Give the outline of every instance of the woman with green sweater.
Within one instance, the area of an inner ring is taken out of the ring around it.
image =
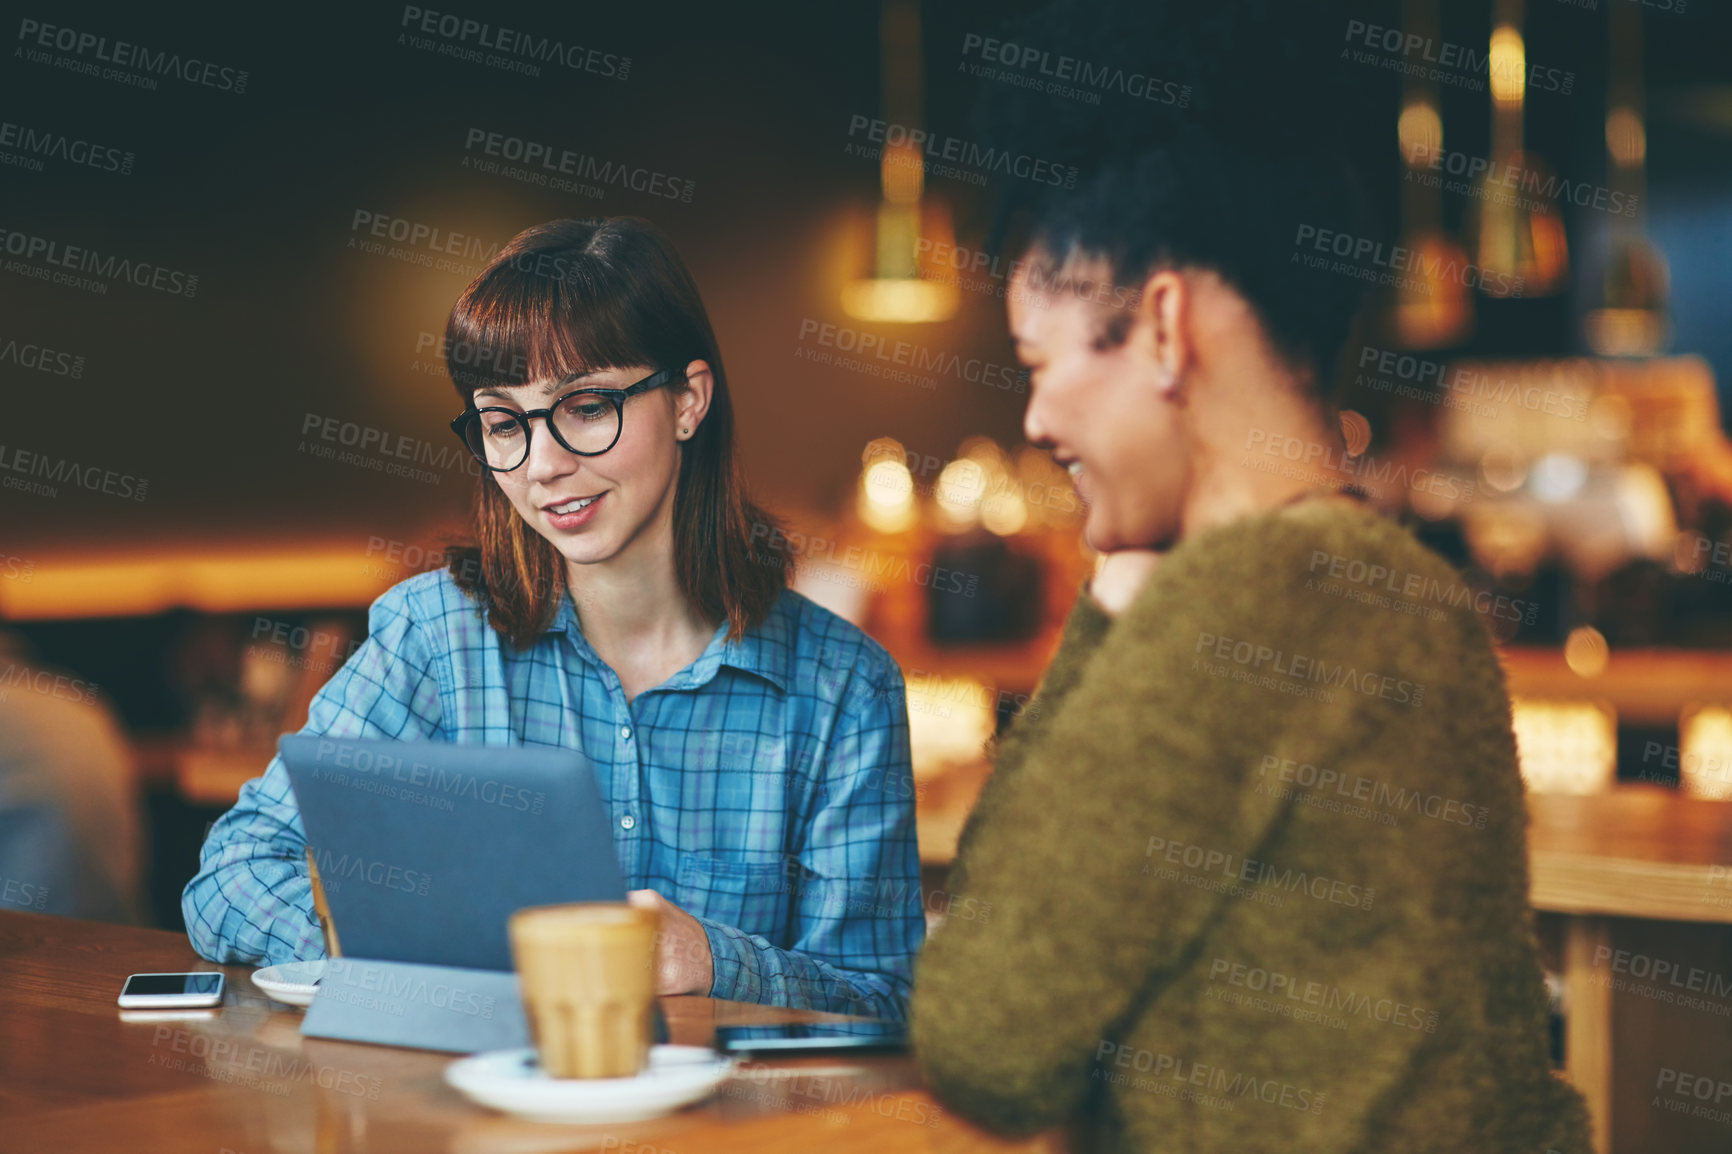
[[[930,940],[917,966],[911,1014],[915,1051],[934,1093],[960,1114],[1005,1133],[1069,1125],[1090,1149],[1172,1151],[1587,1152],[1589,1123],[1579,1096],[1549,1068],[1546,999],[1528,914],[1524,803],[1501,668],[1458,574],[1366,503],[1322,383],[1340,354],[1355,307],[1354,278],[1289,259],[1305,230],[1353,228],[1338,179],[1312,146],[1285,148],[1235,127],[1236,80],[1195,60],[1248,60],[1218,23],[1184,36],[1201,120],[1097,135],[1112,142],[1074,188],[1041,204],[1008,297],[1011,336],[1032,377],[1025,433],[1069,468],[1088,507],[1087,538],[1107,559],[1077,603],[1035,700],[1005,736],[952,872],[953,908],[991,908],[990,919],[950,919]]]

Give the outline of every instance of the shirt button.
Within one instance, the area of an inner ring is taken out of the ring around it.
[[[629,740],[632,735],[632,730],[630,726],[622,726],[620,732],[622,739]]]
[[[635,824],[635,818],[631,815],[626,815],[621,818],[620,823],[623,829],[630,830],[634,828]]]

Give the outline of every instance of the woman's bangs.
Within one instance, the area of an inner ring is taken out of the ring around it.
[[[627,334],[634,329],[626,321],[619,287],[595,283],[593,267],[583,270],[591,275],[558,277],[520,268],[515,259],[503,261],[458,300],[448,320],[446,357],[449,374],[466,401],[481,387],[506,387],[550,379],[561,379],[600,369],[651,362],[651,358]]]

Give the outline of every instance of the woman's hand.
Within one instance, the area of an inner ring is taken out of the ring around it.
[[[656,910],[660,916],[656,940],[657,995],[697,994],[708,995],[714,984],[713,959],[705,929],[694,917],[652,889],[629,891],[626,899],[631,906]]]
[[[1089,586],[1090,595],[1110,615],[1116,617],[1134,601],[1161,560],[1163,554],[1147,549],[1126,549],[1107,554]]]

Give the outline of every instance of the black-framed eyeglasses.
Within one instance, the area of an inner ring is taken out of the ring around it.
[[[533,418],[542,417],[555,440],[568,451],[581,456],[597,456],[608,452],[617,442],[623,430],[623,405],[628,398],[684,378],[670,369],[662,369],[623,389],[581,388],[560,396],[550,407],[526,411],[494,406],[468,408],[449,425],[482,466],[494,471],[512,471],[527,461]]]

